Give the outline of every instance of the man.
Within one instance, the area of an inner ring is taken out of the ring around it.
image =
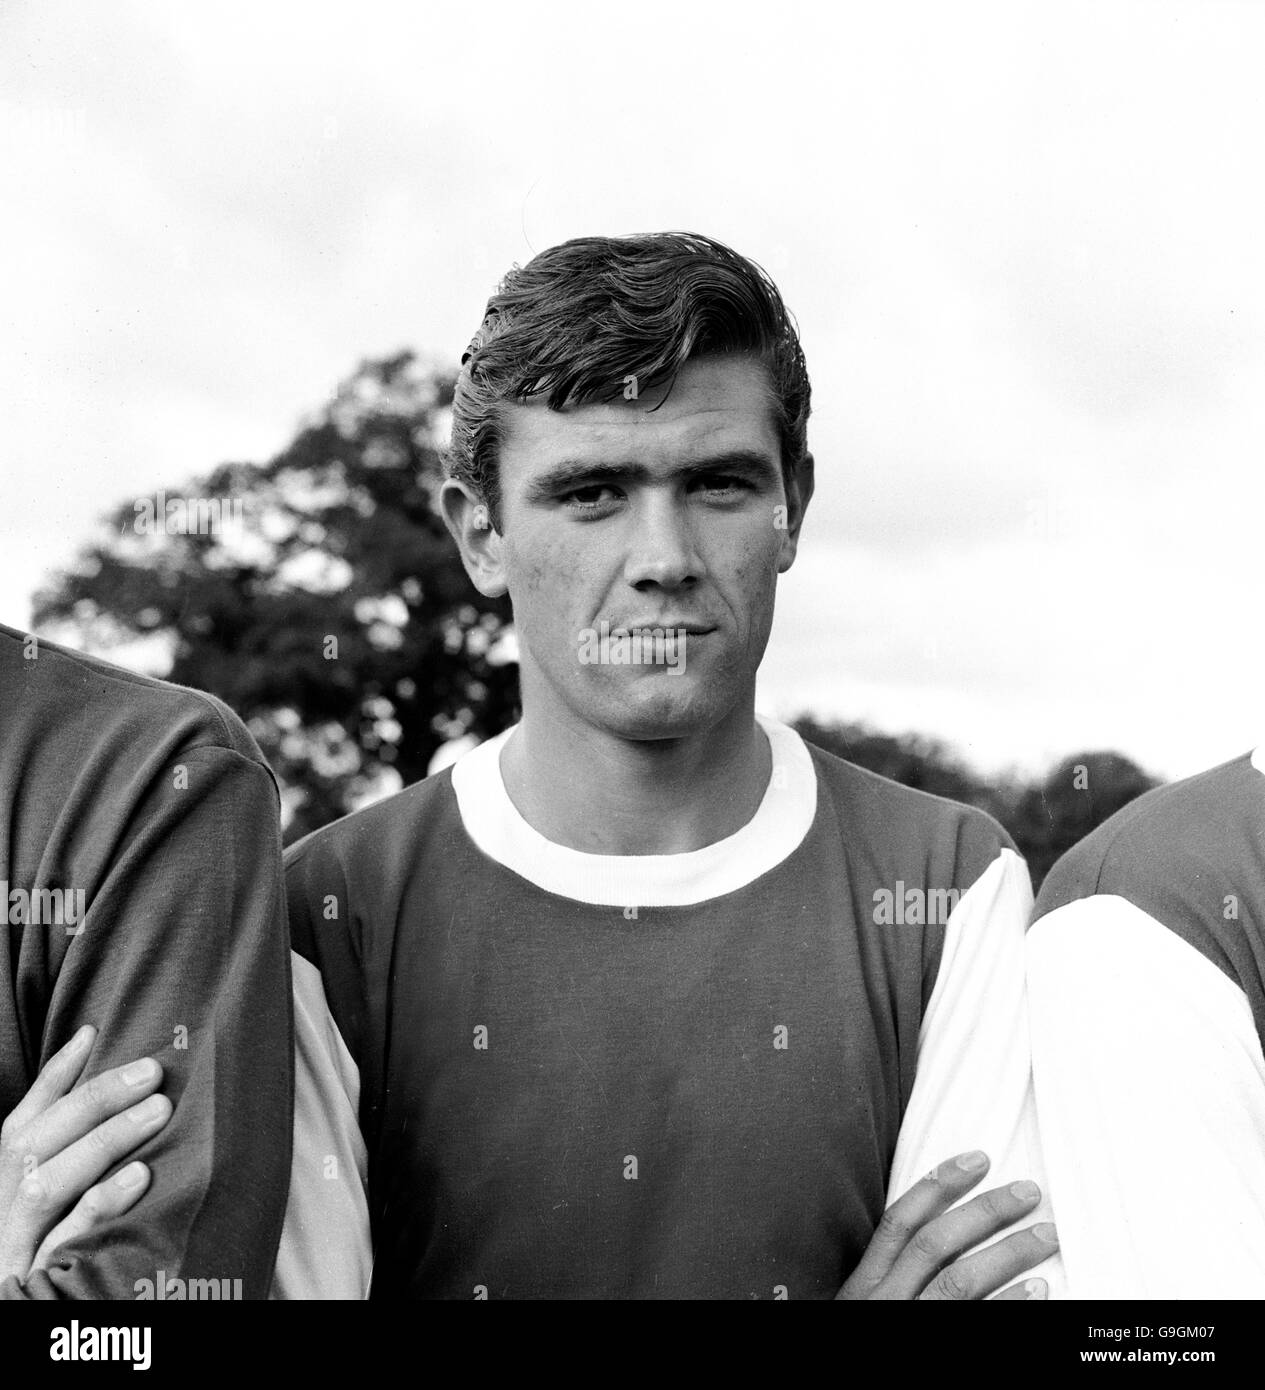
[[[299,1040],[295,1178],[278,1277],[286,1292],[364,1292],[372,1243],[373,1297],[984,1297],[1053,1253],[1054,1231],[1042,1221],[973,1256],[958,1256],[1039,1207],[1037,1186],[1019,1181],[946,1213],[988,1170],[984,1154],[926,1168],[964,1148],[987,1148],[996,1180],[1032,1177],[1021,943],[1031,896],[1025,868],[998,827],[977,811],[906,790],[807,747],[789,727],[754,715],[754,681],[770,630],[777,576],[791,567],[814,480],[806,439],[810,389],[797,334],[775,287],[752,263],[703,236],[669,235],[567,242],[512,273],[489,305],[458,382],[443,512],[476,588],[512,599],[520,655],[522,722],[439,774],[305,839],[287,856]],[[1040,1279],[1011,1287],[1006,1297],[1043,1297]],[[903,1196],[883,1218],[889,1179]]]
[[[233,713],[212,697],[146,678],[0,625],[0,902],[6,925],[0,939],[0,1115],[4,1120],[0,1180],[0,1293],[5,1298],[197,1298],[200,1289],[251,1299],[267,1295],[285,1203],[291,1129],[292,1054],[277,787],[253,740]]]
[[[1068,1295],[1083,1298],[1265,1298],[1265,774],[1265,748],[1149,794],[1125,807],[1062,857],[1041,888],[1028,941],[1033,1060],[1040,1125],[1064,1251]]]

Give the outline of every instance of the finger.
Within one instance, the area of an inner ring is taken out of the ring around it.
[[[97,1030],[91,1025],[83,1025],[65,1046],[52,1056],[41,1070],[35,1081],[6,1119],[4,1127],[6,1135],[21,1131],[47,1109],[50,1105],[68,1092],[79,1077],[87,1060]]]
[[[1023,1301],[1044,1300],[1048,1299],[1048,1283],[1042,1278],[1033,1278],[1011,1286],[1001,1293],[994,1296],[988,1301]]]
[[[160,1064],[152,1058],[143,1058],[92,1077],[52,1105],[25,1127],[20,1136],[24,1150],[42,1164],[81,1139],[109,1119],[132,1107],[154,1091],[162,1081],[163,1073]]]
[[[982,1151],[972,1151],[943,1162],[902,1195],[886,1209],[861,1260],[844,1287],[849,1296],[863,1296],[887,1277],[915,1234],[931,1220],[946,1211],[980,1181],[988,1171],[989,1159]],[[906,1297],[915,1297],[916,1289]]]
[[[893,1288],[885,1296],[899,1298],[917,1298],[933,1277],[969,1250],[1030,1214],[1040,1201],[1041,1191],[1035,1183],[1024,1180],[988,1191],[925,1224],[911,1239],[893,1267],[890,1278]],[[1029,1266],[1024,1265],[1006,1277]]]
[[[166,1124],[172,1113],[171,1101],[157,1093],[121,1114],[108,1119],[77,1141],[38,1167],[35,1174],[20,1185],[10,1211],[21,1229],[35,1233],[32,1250],[62,1211],[78,1199],[108,1171]]]
[[[1057,1235],[1052,1223],[1041,1223],[1016,1233],[946,1267],[928,1285],[921,1298],[928,1301],[957,1300],[979,1300],[1043,1261],[1058,1249]]]
[[[65,1218],[48,1233],[31,1263],[31,1269],[47,1268],[58,1248],[91,1233],[98,1227],[126,1212],[137,1202],[150,1185],[151,1173],[146,1164],[134,1160],[112,1177],[88,1189]]]

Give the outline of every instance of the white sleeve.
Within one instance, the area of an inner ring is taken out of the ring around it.
[[[1074,902],[1043,917],[1029,932],[1028,971],[1035,1083],[1042,1137],[1071,1297],[1090,1299],[1265,1298],[1265,1063],[1247,999],[1240,987],[1187,942],[1124,898],[1105,894]]]
[[[949,919],[937,980],[920,1029],[916,1079],[900,1130],[888,1194],[888,1205],[937,1165],[962,1152],[981,1148],[992,1161],[986,1178],[963,1199],[1020,1179],[1032,1179],[1042,1188],[1042,1201],[1021,1226],[1053,1219],[1039,1143],[1032,1083],[1024,976],[1024,936],[1032,905],[1030,880],[1024,861],[1006,848],[958,902]],[[1062,1263],[1057,1253],[1020,1277],[1044,1277],[1053,1297],[1063,1290]]]
[[[290,1189],[270,1299],[366,1299],[373,1267],[367,1196],[367,1152],[359,1127],[359,1072],[330,1013],[319,970],[296,953],[292,956],[295,1029],[295,1087],[293,1156]]]

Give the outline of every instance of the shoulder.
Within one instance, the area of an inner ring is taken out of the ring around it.
[[[1128,942],[1136,963],[1161,953],[1176,962],[1189,961],[1191,950],[1211,964],[1246,994],[1259,1029],[1265,1034],[1265,808],[1265,758],[1258,749],[1196,776],[1148,792],[1102,825],[1058,862],[1043,885],[1032,921],[1033,959],[1042,963],[1054,954],[1083,956],[1087,949],[1101,955],[1114,937]]]
[[[449,768],[312,832],[284,850],[284,875],[291,945],[296,957],[296,978],[309,978],[308,991],[314,992],[308,966],[319,975],[322,996],[352,1054],[359,1059],[374,1042],[366,999],[389,988],[382,971],[389,968],[403,903],[416,886],[427,895],[431,875],[444,863],[461,831]]]
[[[1008,851],[1021,863],[1011,837],[995,819],[979,808],[911,788],[850,763],[806,741],[824,794],[837,813],[846,842],[860,848],[867,857],[892,863],[896,870],[924,863],[936,878],[951,877],[957,887],[967,888]]]
[[[34,715],[59,708],[65,714],[76,708],[97,718],[106,716],[137,729],[144,727],[152,740],[157,728],[181,734],[188,742],[201,742],[233,750],[263,762],[258,746],[239,717],[221,700],[211,694],[126,670],[101,658],[76,651],[0,624],[0,679],[10,700],[9,709],[19,711],[26,705]]]
[[[150,764],[204,751],[230,755],[256,766],[275,788],[275,780],[256,742],[240,718],[223,701],[207,693],[127,670],[107,661],[0,624],[0,700],[6,711],[6,751],[21,749],[21,756],[51,772],[65,762],[64,748],[73,743],[82,761],[95,762],[100,786],[111,786],[113,777],[130,772],[129,783]]]
[[[1048,874],[1039,896],[1034,921],[1079,899],[1102,894],[1119,895],[1142,905],[1158,898],[1193,898],[1241,874],[1260,859],[1258,843],[1265,824],[1265,776],[1252,755],[1245,754],[1215,768],[1146,793],[1114,815],[1067,852]]]
[[[402,852],[417,852],[421,839],[429,838],[436,824],[454,810],[450,767],[430,776],[368,806],[344,816],[312,832],[288,847],[285,856],[287,870],[334,864],[380,864]]]

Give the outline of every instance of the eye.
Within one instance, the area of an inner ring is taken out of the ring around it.
[[[595,483],[572,489],[559,495],[559,501],[571,510],[580,513],[601,511],[607,509],[620,498],[620,493],[613,485],[605,483]]]
[[[732,474],[703,474],[696,482],[697,488],[709,494],[734,496],[742,492],[753,491],[753,485],[747,478]]]

